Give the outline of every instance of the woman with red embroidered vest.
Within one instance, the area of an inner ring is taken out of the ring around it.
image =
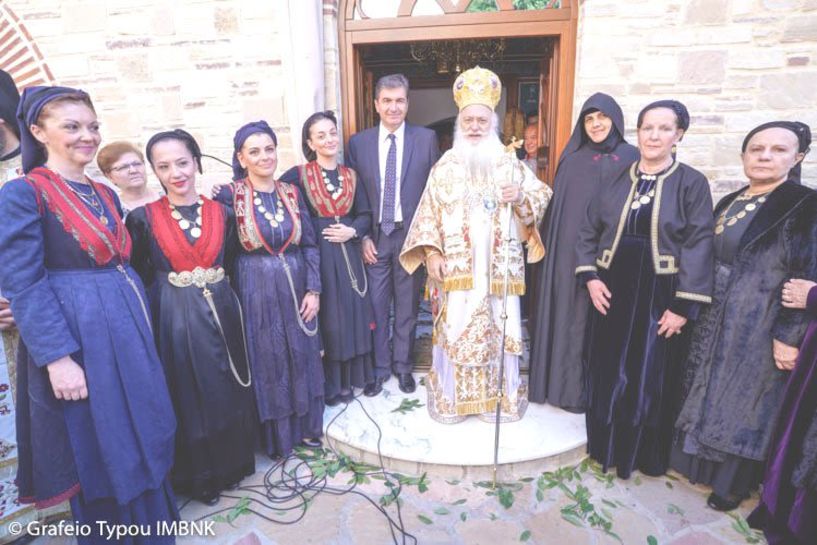
[[[148,160],[166,192],[162,198],[131,211],[126,222],[133,240],[133,264],[147,286],[151,299],[154,329],[178,421],[174,467],[171,474],[173,486],[207,504],[216,503],[221,490],[254,473],[255,420],[251,380],[247,362],[241,310],[238,299],[228,281],[238,244],[232,212],[228,207],[199,195],[196,190],[196,171],[201,172],[201,151],[190,133],[177,129],[156,134],[148,142],[146,152]]]
[[[374,380],[372,334],[374,321],[367,280],[360,249],[361,238],[368,233],[371,223],[371,211],[365,191],[357,186],[357,173],[338,163],[339,140],[336,119],[331,111],[313,113],[304,123],[302,133],[302,149],[309,163],[292,168],[281,176],[282,181],[297,184],[309,207],[320,249],[320,266],[323,298],[319,318],[321,337],[324,350],[325,396],[326,404],[330,406],[353,399],[353,387],[363,388]]]
[[[241,249],[237,263],[237,286],[245,318],[248,352],[260,422],[261,443],[269,456],[275,458],[287,456],[298,443],[315,448],[321,445],[324,403],[324,377],[321,362],[317,320],[321,288],[319,251],[310,214],[297,187],[276,179],[277,155],[277,138],[265,120],[246,124],[237,131],[234,140],[233,170],[235,183],[221,187],[215,199],[234,209]]]
[[[99,127],[90,97],[82,91],[60,87],[32,87],[25,90],[18,110],[24,177],[8,182],[0,193],[0,217],[4,218],[0,238],[0,289],[9,299],[27,354],[18,369],[17,430],[19,461],[17,480],[20,501],[46,507],[69,499],[76,522],[90,525],[92,534],[78,538],[79,543],[102,543],[106,539],[96,523],[149,525],[179,519],[168,477],[172,462],[175,419],[162,368],[153,339],[146,297],[139,277],[130,267],[131,240],[123,223],[120,203],[112,190],[85,177],[84,168],[92,161],[100,142]],[[153,535],[128,540],[137,543],[173,543],[174,537]]]

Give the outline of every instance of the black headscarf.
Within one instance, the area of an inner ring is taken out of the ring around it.
[[[246,169],[242,167],[238,159],[237,155],[246,140],[254,134],[263,133],[269,135],[277,147],[277,138],[273,130],[266,121],[260,120],[255,122],[251,122],[244,125],[237,130],[234,137],[234,151],[232,160],[233,174],[233,179],[238,180],[244,178],[247,174]]]
[[[811,131],[808,125],[798,121],[770,121],[762,124],[754,128],[747,134],[742,143],[741,152],[744,153],[751,138],[756,134],[764,130],[772,128],[782,128],[790,131],[797,137],[798,143],[798,153],[808,153],[812,139]],[[801,183],[801,159],[789,172],[788,179],[797,183]]]
[[[675,100],[660,100],[651,103],[644,107],[640,112],[637,119],[637,127],[640,128],[642,124],[644,116],[648,111],[658,108],[667,108],[671,110],[675,113],[678,127],[679,128],[685,131],[689,128],[690,122],[690,116],[688,111],[684,104]]]
[[[6,125],[19,139],[20,133],[16,117],[16,112],[19,104],[20,98],[19,92],[13,79],[7,72],[0,70],[0,118],[4,121]]]
[[[64,95],[75,94],[89,96],[83,91],[73,88],[54,86],[35,86],[24,89],[16,114],[20,135],[23,171],[27,173],[33,169],[44,164],[47,159],[47,154],[45,149],[30,131],[30,126],[35,124],[44,106],[48,103]]]
[[[560,163],[569,155],[584,145],[588,145],[600,152],[608,153],[615,149],[621,142],[627,142],[624,138],[624,120],[621,108],[611,96],[600,92],[594,94],[587,99],[583,105],[572,134],[559,159]],[[584,117],[595,111],[600,111],[612,119],[613,125],[610,132],[604,141],[597,144],[592,141],[586,133],[584,127]]]
[[[165,140],[176,140],[184,143],[196,162],[200,173],[203,173],[202,164],[202,153],[197,142],[191,134],[182,129],[176,129],[169,131],[165,131],[154,134],[148,141],[146,145],[146,151],[145,155],[153,168],[152,148],[158,143]]]

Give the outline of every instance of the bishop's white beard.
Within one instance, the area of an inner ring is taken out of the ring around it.
[[[477,142],[470,141],[460,130],[458,120],[455,126],[453,150],[464,164],[471,180],[484,180],[488,179],[498,160],[502,155],[504,148],[496,131],[496,127],[498,123],[496,114],[494,114],[489,132]]]

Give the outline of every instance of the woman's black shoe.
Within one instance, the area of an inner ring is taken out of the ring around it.
[[[707,505],[714,510],[722,512],[732,511],[738,507],[744,499],[742,496],[735,499],[730,499],[724,498],[713,492],[709,496],[707,500]]]
[[[304,438],[301,442],[303,446],[311,448],[318,448],[322,447],[322,440],[315,438]]]
[[[198,497],[197,500],[201,503],[210,506],[212,506],[219,502],[220,497],[220,493],[215,493],[213,494],[205,494]]]
[[[334,396],[330,398],[325,399],[324,402],[325,406],[332,407],[339,405],[342,401],[341,396],[337,395],[339,396]]]
[[[338,401],[344,403],[349,403],[354,400],[354,395],[353,391],[349,391],[347,392],[341,392],[337,397]]]

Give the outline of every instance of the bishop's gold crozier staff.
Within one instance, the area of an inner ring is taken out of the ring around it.
[[[498,376],[495,431],[493,466],[493,487],[495,490],[497,483],[498,457],[501,419],[501,410],[503,397],[504,375],[505,367],[504,356],[506,340],[507,308],[510,265],[510,247],[512,239],[512,231],[513,211],[511,202],[507,202],[504,208],[507,215],[504,242],[504,265],[502,311],[500,317],[502,324],[502,331],[499,351],[500,357]],[[512,141],[506,148],[506,153],[514,153],[521,143],[517,143],[517,139],[513,137]],[[514,186],[514,168],[510,168],[511,175],[510,186]]]

